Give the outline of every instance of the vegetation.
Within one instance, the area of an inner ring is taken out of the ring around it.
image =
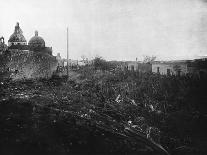
[[[153,63],[151,62],[155,61],[156,57],[157,56],[144,56],[143,63]]]
[[[108,62],[101,57],[98,56],[94,58],[92,66],[93,66],[95,70],[109,71],[114,69],[116,66],[112,63]]]
[[[49,80],[44,79],[33,81],[1,82],[0,109],[0,140],[1,154],[31,154],[32,151],[35,154],[44,153],[52,154],[81,153],[105,153],[103,154],[116,153],[128,154],[137,153],[148,153],[153,151],[153,154],[167,154],[165,149],[172,154],[195,154],[207,152],[206,148],[207,140],[206,129],[205,125],[206,121],[206,103],[207,98],[206,91],[207,79],[187,76],[183,77],[170,76],[162,76],[154,74],[123,71],[110,71],[102,66],[108,66],[107,62],[99,58],[92,64],[80,69],[75,73],[81,75],[74,79],[67,80],[54,78]]]

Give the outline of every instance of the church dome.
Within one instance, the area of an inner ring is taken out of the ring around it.
[[[18,21],[17,24],[16,24],[14,32],[10,37],[8,41],[9,46],[14,45],[26,45],[26,40],[24,36],[23,37],[23,32],[20,27]]]
[[[39,36],[38,35],[38,31],[35,31],[35,36],[32,37],[29,41],[28,45],[29,45],[31,49],[44,48],[45,46],[45,42],[43,38]]]

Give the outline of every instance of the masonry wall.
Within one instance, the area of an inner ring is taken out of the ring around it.
[[[131,71],[146,72],[152,72],[152,65],[151,64],[136,62],[137,61],[133,62],[126,62],[124,66],[126,68]]]
[[[152,71],[153,73],[157,73],[158,69],[157,69],[159,66],[159,73],[162,75],[166,75],[168,74],[168,70],[170,71],[170,75],[176,75],[178,74],[178,70],[177,72],[178,68],[180,71],[180,75],[184,75],[187,74],[188,70],[187,68],[187,64],[183,63],[159,63],[155,64],[152,64]]]
[[[8,61],[6,65],[9,69],[10,73],[10,78],[14,80],[25,79],[31,79],[46,78],[50,78],[55,70],[56,70],[58,64],[56,59],[54,56],[47,54],[36,53],[29,51],[12,50],[11,53],[10,61]]]

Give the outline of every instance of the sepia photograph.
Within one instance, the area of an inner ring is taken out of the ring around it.
[[[0,155],[146,155],[207,155],[207,0],[0,0],[0,139]]]

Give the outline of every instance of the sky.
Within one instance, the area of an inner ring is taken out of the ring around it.
[[[66,57],[66,36],[66,29],[69,28],[69,58],[74,59],[81,59],[82,56],[89,58],[100,56],[107,60],[136,60],[134,59],[142,60],[144,56],[156,56],[158,60],[191,59],[201,56],[207,55],[207,0],[5,0],[0,0],[0,8],[1,12],[0,21],[0,36],[5,36],[6,43],[14,30],[15,22],[19,22],[24,35],[27,41],[34,35],[34,31],[38,30],[40,36],[44,38],[46,45],[53,48],[53,55],[60,53],[62,57]]]

